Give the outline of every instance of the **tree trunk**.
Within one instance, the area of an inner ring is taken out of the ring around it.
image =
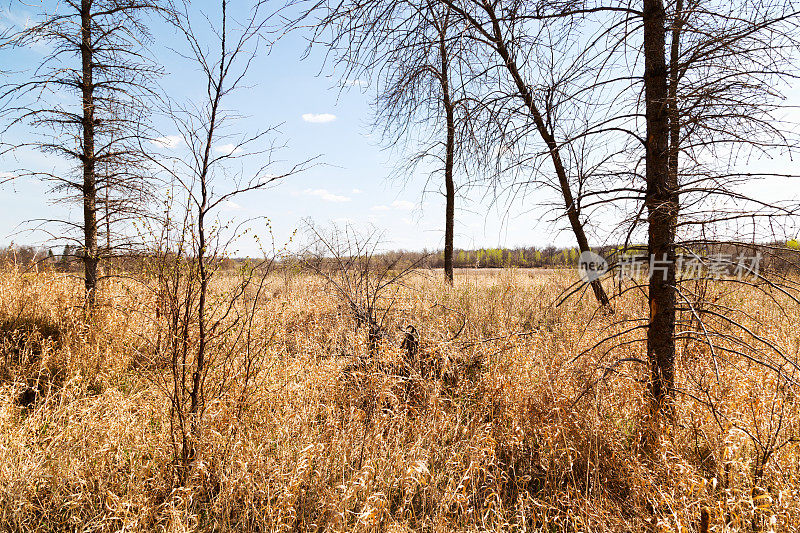
[[[502,37],[499,23],[492,9],[490,15],[492,19],[495,39],[494,46],[501,57],[515,84],[520,95],[532,117],[538,132],[548,148],[549,154],[555,170],[564,201],[568,220],[575,236],[581,253],[591,251],[588,242],[570,186],[568,176],[560,155],[559,147],[553,135],[548,128],[534,100],[532,92],[524,80]],[[604,309],[611,310],[610,302],[600,280],[595,280],[590,284],[597,300]]]
[[[446,203],[445,237],[444,248],[444,276],[447,283],[452,285],[454,280],[453,266],[454,238],[454,218],[455,188],[453,175],[454,167],[455,126],[454,111],[454,105],[451,99],[449,85],[447,52],[445,38],[446,21],[440,32],[440,47],[441,67],[440,78],[442,89],[442,95],[446,116],[447,137],[446,142],[445,173]]]
[[[653,414],[671,416],[671,397],[674,389],[675,367],[675,348],[674,337],[676,304],[675,285],[675,225],[677,213],[676,191],[672,184],[669,165],[669,140],[670,134],[668,106],[668,73],[665,58],[666,34],[666,18],[662,0],[644,0],[643,19],[645,71],[644,76],[647,133],[646,154],[646,189],[645,204],[648,210],[648,248],[651,262],[649,288],[650,320],[647,335],[647,351],[651,374],[650,387]]]
[[[536,106],[532,96],[523,82],[514,64],[509,63],[510,57],[507,62],[525,102],[533,118],[538,131],[548,148],[550,156],[554,166],[564,201],[568,220],[575,236],[581,253],[591,250],[588,242],[570,186],[566,170],[561,159],[558,145],[554,137],[548,129],[541,114]],[[597,300],[601,306],[610,310],[610,302],[600,280],[595,280],[590,283]]]
[[[190,444],[188,450],[184,447],[184,466],[188,468],[190,462],[195,459],[202,429],[201,419],[203,414],[205,397],[203,389],[203,377],[205,372],[207,344],[206,317],[206,310],[209,279],[205,256],[206,240],[204,221],[207,199],[206,175],[201,176],[202,201],[197,222],[198,238],[198,253],[197,258],[199,282],[200,280],[199,297],[197,310],[198,342],[190,396],[189,418],[190,422]]]
[[[199,279],[200,283],[197,313],[198,343],[190,396],[190,404],[188,414],[191,421],[190,431],[191,439],[190,448],[184,455],[185,472],[188,472],[189,463],[195,459],[202,432],[202,419],[205,407],[205,396],[204,385],[207,361],[206,356],[208,337],[206,318],[208,292],[210,279],[212,274],[206,261],[207,255],[207,237],[205,229],[205,217],[208,213],[209,205],[209,174],[211,166],[211,151],[218,122],[218,113],[223,92],[227,63],[225,34],[227,21],[226,0],[222,0],[221,50],[219,68],[219,76],[214,82],[214,90],[201,162],[199,169],[200,201],[196,226],[198,240],[196,249]]]
[[[111,227],[110,192],[110,181],[109,176],[108,163],[106,163],[105,168],[105,209],[106,243],[106,249],[105,251],[107,259],[111,254]]]
[[[81,43],[80,47],[82,64],[82,95],[83,115],[82,119],[83,133],[83,155],[82,159],[83,173],[84,249],[83,257],[85,274],[85,288],[88,307],[93,309],[96,299],[98,253],[97,246],[96,178],[95,169],[95,147],[94,143],[95,127],[93,89],[93,60],[91,0],[81,0]]]

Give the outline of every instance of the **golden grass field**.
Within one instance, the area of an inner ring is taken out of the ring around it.
[[[678,341],[677,425],[666,429],[656,448],[642,446],[647,406],[645,367],[627,361],[606,372],[617,359],[645,357],[643,343],[581,353],[605,336],[628,328],[647,315],[646,299],[633,290],[616,299],[614,316],[598,316],[590,294],[553,306],[559,293],[573,281],[574,272],[509,270],[457,272],[454,289],[443,284],[438,273],[416,273],[405,281],[390,314],[391,334],[382,342],[380,359],[401,365],[400,335],[394,325],[413,324],[419,329],[421,355],[443,370],[431,378],[357,369],[353,359],[366,352],[366,339],[323,281],[308,274],[277,272],[269,276],[267,297],[256,311],[257,342],[265,350],[258,379],[244,399],[224,392],[208,404],[199,456],[186,483],[176,483],[169,400],[163,386],[166,369],[148,357],[148,338],[158,320],[152,298],[134,279],[106,281],[99,299],[105,304],[89,322],[83,317],[81,280],[56,272],[23,273],[7,268],[0,275],[0,525],[8,531],[585,531],[698,531],[701,513],[708,512],[710,531],[795,531],[800,525],[800,417],[793,384],[741,354],[718,351],[716,360],[702,344]],[[799,360],[800,316],[797,306],[781,306],[752,287],[712,287],[714,302],[739,309],[752,334],[769,340],[789,359]],[[18,405],[25,386],[37,386],[40,394],[29,408]],[[643,337],[641,329],[622,334],[617,342]]]

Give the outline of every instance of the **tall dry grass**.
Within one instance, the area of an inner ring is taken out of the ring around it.
[[[791,385],[776,381],[774,372],[738,354],[719,356],[717,367],[702,343],[679,343],[678,425],[667,429],[658,447],[642,447],[647,411],[645,369],[634,363],[610,364],[623,358],[643,358],[643,346],[634,344],[580,353],[648,313],[642,298],[632,290],[617,302],[614,317],[594,316],[595,305],[587,296],[553,306],[558,294],[572,281],[570,273],[542,271],[465,272],[451,289],[422,272],[406,282],[391,313],[394,324],[414,324],[420,332],[421,357],[437,370],[426,376],[381,371],[353,363],[367,351],[366,338],[320,280],[287,271],[270,277],[270,296],[256,318],[270,353],[257,385],[243,403],[223,395],[207,409],[201,454],[186,485],[177,485],[171,445],[169,403],[157,379],[164,370],[146,357],[147,337],[157,319],[153,299],[134,280],[112,280],[103,288],[101,309],[88,323],[80,307],[81,284],[61,273],[4,271],[0,277],[0,334],[2,365],[0,388],[0,523],[9,531],[221,530],[318,531],[696,531],[703,508],[709,513],[711,531],[793,531],[800,522],[798,409]],[[754,320],[752,327],[796,360],[800,343],[800,321],[795,307],[787,318],[769,298],[747,287],[731,290],[713,287],[718,301],[729,300]],[[380,357],[389,369],[403,366],[399,331],[385,338]],[[786,443],[763,460],[768,434]],[[21,394],[34,389],[36,398],[29,407],[20,406]],[[636,331],[619,336],[619,342],[641,334]]]

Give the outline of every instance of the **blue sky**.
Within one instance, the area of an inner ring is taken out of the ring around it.
[[[381,148],[371,130],[370,90],[361,80],[349,80],[347,90],[342,91],[339,74],[323,62],[322,50],[315,50],[305,59],[306,35],[298,31],[281,39],[267,55],[260,55],[252,65],[246,88],[228,102],[228,106],[247,116],[235,125],[239,131],[253,131],[280,124],[278,142],[287,145],[277,157],[289,163],[318,156],[317,165],[271,189],[241,196],[226,206],[220,216],[238,218],[269,217],[278,245],[303,227],[303,220],[311,218],[318,227],[348,222],[358,226],[373,226],[382,231],[388,248],[417,249],[442,247],[443,236],[444,201],[434,190],[421,198],[427,177],[423,169],[401,181],[388,179],[403,154],[391,155]],[[544,245],[573,245],[573,241],[561,222],[552,223],[553,213],[540,205],[554,198],[541,192],[508,206],[504,203],[494,205],[478,190],[467,199],[459,199],[456,220],[456,247],[470,248],[491,246]],[[34,180],[20,180],[0,188],[0,243],[43,243],[48,235],[30,230],[34,225],[27,221],[44,216],[51,218],[78,217],[81,213],[47,192],[47,186]],[[203,89],[199,74],[163,44],[177,42],[166,26],[156,26],[154,53],[169,73],[161,82],[173,99],[180,101],[200,95]],[[21,151],[14,159],[0,159],[0,177],[22,167],[64,169],[63,162],[29,151]],[[0,51],[0,69],[22,69],[43,57],[40,49]],[[0,11],[0,24],[6,26],[22,24],[37,9],[14,4]],[[758,187],[760,192],[769,196],[796,196],[800,188],[795,182],[778,181]],[[233,253],[247,254],[256,252],[253,243],[244,239]],[[176,134],[166,122],[158,125],[165,137]],[[214,2],[197,2],[193,5],[214,8]],[[594,243],[605,239],[603,235],[595,235]],[[254,229],[261,232],[264,224],[256,224]]]

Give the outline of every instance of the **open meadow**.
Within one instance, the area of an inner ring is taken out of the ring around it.
[[[277,270],[264,278],[261,292],[244,294],[219,337],[227,348],[211,352],[200,438],[191,451],[191,470],[179,470],[180,441],[172,366],[159,349],[159,323],[167,319],[144,279],[118,278],[104,282],[95,316],[84,316],[81,280],[53,271],[27,272],[6,268],[0,277],[0,523],[8,531],[248,531],[698,531],[791,531],[800,521],[800,421],[795,384],[764,363],[766,351],[734,346],[736,337],[715,339],[715,352],[678,331],[675,424],[663,430],[657,443],[647,443],[647,374],[640,322],[647,314],[647,300],[633,289],[614,299],[614,315],[599,314],[591,295],[576,295],[557,306],[559,294],[578,277],[572,270],[458,271],[454,288],[442,283],[438,274],[418,270],[393,287],[375,357],[368,357],[368,336],[324,279],[298,270]],[[711,284],[705,301],[737,303],[741,326],[782,353],[784,376],[797,361],[800,338],[798,307],[778,305],[781,296],[749,287]],[[238,274],[216,276],[212,293],[223,294]],[[408,325],[414,325],[414,352],[409,351]]]
[[[792,533],[800,531],[800,7],[798,0],[524,0],[204,0],[11,0],[0,8],[0,532],[249,532]]]

